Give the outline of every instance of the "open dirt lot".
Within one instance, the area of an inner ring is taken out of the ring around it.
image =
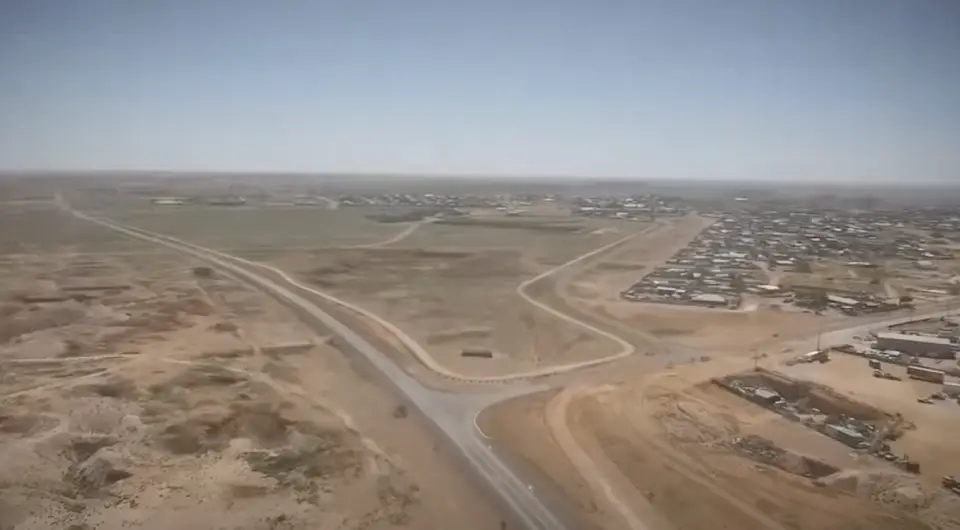
[[[379,314],[411,335],[448,368],[472,375],[493,375],[604,356],[617,352],[617,344],[547,313],[523,300],[516,292],[522,282],[592,250],[646,228],[642,223],[619,223],[616,228],[587,224],[574,231],[523,226],[455,225],[427,223],[402,240],[377,248],[331,250],[312,253],[294,253],[272,260],[278,267],[295,273],[320,289]],[[482,348],[492,351],[493,359],[465,359],[459,355],[464,348]]]
[[[879,379],[872,376],[873,370],[868,367],[866,359],[837,353],[828,364],[800,364],[775,368],[791,377],[824,385],[860,401],[868,403],[890,413],[899,413],[916,427],[906,431],[900,439],[890,445],[898,453],[905,453],[920,464],[924,479],[936,484],[942,475],[960,475],[960,449],[954,441],[955,433],[960,420],[960,406],[954,400],[936,401],[931,405],[920,403],[916,400],[941,391],[941,385],[907,378],[905,367],[886,364],[884,370],[900,377],[902,381]]]
[[[494,408],[483,418],[482,427],[497,442],[520,454],[528,465],[543,470],[580,511],[586,521],[597,528],[670,529],[960,529],[960,499],[922,476],[909,475],[874,457],[857,455],[844,445],[710,384],[710,377],[750,366],[731,362],[681,367],[671,372],[601,387],[572,388],[554,396],[539,396]],[[601,484],[591,481],[592,476],[602,477]],[[907,444],[914,431],[902,438]],[[830,368],[806,365],[811,370]],[[572,441],[578,450],[569,450]]]
[[[46,205],[29,224],[17,224],[16,238],[5,231],[0,281],[0,528],[228,528],[259,529],[498,528],[499,513],[466,481],[416,418],[404,416],[393,397],[365,378],[322,335],[300,325],[286,309],[226,277],[193,270],[198,265],[177,255],[88,226],[75,225]]]

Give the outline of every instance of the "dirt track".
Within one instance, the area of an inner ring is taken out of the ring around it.
[[[960,528],[960,499],[871,457],[855,458],[835,442],[709,384],[710,376],[750,368],[750,359],[728,359],[709,364],[684,366],[662,374],[629,376],[623,373],[615,385],[570,388],[552,397],[501,405],[483,418],[484,429],[500,443],[514,449],[555,480],[570,483],[569,474],[584,476],[585,485],[566,490],[594,525],[605,528],[701,529],[727,528],[748,529],[953,529]],[[786,451],[781,462],[760,461],[738,450],[736,442],[756,436],[773,441]],[[820,487],[801,474],[810,472],[801,458],[806,454],[819,455],[843,471],[823,478]],[[555,444],[564,453],[537,450]],[[546,425],[542,430],[530,430],[528,425]]]
[[[2,277],[4,332],[17,339],[0,345],[0,527],[22,529],[143,527],[319,528],[333,530],[404,525],[416,528],[496,528],[499,516],[433,445],[433,437],[414,420],[396,416],[396,401],[357,373],[337,351],[295,324],[283,308],[224,277],[196,280],[190,262],[164,253],[133,253],[102,257],[56,249],[56,262],[38,254],[6,261]],[[132,287],[79,304],[72,300],[38,303],[29,308],[9,297],[29,289],[54,289],[81,269]]]

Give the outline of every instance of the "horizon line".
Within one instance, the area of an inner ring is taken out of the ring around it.
[[[548,174],[508,174],[412,172],[312,171],[238,170],[199,170],[179,169],[175,170],[153,169],[58,169],[25,168],[21,169],[0,169],[0,178],[15,176],[63,176],[78,175],[89,176],[97,174],[105,176],[177,177],[226,176],[281,176],[331,178],[353,177],[362,178],[379,178],[383,177],[413,180],[417,179],[428,180],[482,179],[491,180],[545,180],[578,181],[590,183],[665,183],[674,182],[766,184],[790,184],[894,186],[939,185],[960,185],[960,178],[953,180],[928,180],[906,179],[902,180],[820,179],[815,178],[804,180],[794,178],[784,179],[733,178],[723,177],[715,178],[691,176],[669,177],[552,175]]]

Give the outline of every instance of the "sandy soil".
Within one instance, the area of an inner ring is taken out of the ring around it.
[[[799,312],[790,312],[774,307],[775,301],[763,299],[745,299],[742,309],[737,311],[625,301],[619,296],[622,291],[662,264],[691,241],[710,221],[694,216],[688,216],[674,225],[667,225],[643,238],[638,238],[609,254],[596,266],[572,272],[565,278],[557,278],[558,292],[552,304],[566,306],[584,318],[605,325],[643,349],[666,354],[684,352],[713,355],[724,352],[742,352],[768,345],[792,336],[808,336],[829,319]]]
[[[608,386],[570,389],[558,395],[502,405],[483,418],[485,431],[553,478],[580,508],[584,519],[601,528],[714,529],[824,529],[952,529],[960,527],[960,499],[871,457],[854,457],[842,445],[716,388],[707,381],[714,374],[730,371],[732,363],[682,367],[671,372]],[[604,478],[609,490],[597,488],[581,470],[574,453],[553,450],[569,436],[589,458],[589,464]],[[802,475],[821,471],[823,464],[841,469],[816,481]],[[565,410],[550,410],[559,403]]]
[[[426,224],[394,246],[383,248],[349,249],[304,255],[291,254],[273,261],[283,269],[293,271],[317,287],[381,315],[411,335],[449,369],[475,375],[496,375],[609,355],[618,351],[615,343],[558,319],[523,301],[515,292],[522,281],[626,235],[618,231],[552,231]],[[472,359],[460,357],[461,350],[472,347],[492,350],[494,359]],[[642,231],[642,222],[620,225]]]
[[[891,413],[900,413],[916,426],[891,445],[896,452],[907,454],[921,465],[921,470],[929,470],[923,476],[930,484],[937,484],[942,475],[960,475],[960,449],[953,439],[960,416],[960,408],[954,400],[937,401],[932,405],[918,403],[917,398],[926,397],[941,390],[941,385],[908,379],[903,367],[887,364],[884,369],[901,377],[903,381],[893,381],[874,378],[865,359],[836,353],[831,362],[824,365],[799,364],[791,366],[779,366],[775,369],[792,377],[826,385],[858,400],[869,403]]]
[[[177,255],[151,252],[151,247],[111,241],[101,233],[82,242],[91,247],[98,237],[110,250],[125,245],[125,253],[80,253],[54,222],[34,229],[32,254],[21,244],[0,263],[0,466],[0,528],[239,528],[259,529],[498,528],[498,512],[472,487],[418,419],[399,413],[396,400],[362,375],[324,338],[297,324],[287,310],[225,277],[197,277],[193,264]],[[60,298],[81,294],[80,300]]]

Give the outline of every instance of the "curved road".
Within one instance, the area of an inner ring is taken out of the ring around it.
[[[589,252],[522,283],[517,289],[518,294],[530,303],[558,317],[615,341],[623,348],[619,353],[605,357],[499,376],[472,376],[453,371],[443,366],[421,345],[404,331],[375,313],[327,293],[312,288],[298,281],[279,268],[223,253],[168,236],[129,226],[123,226],[111,221],[90,216],[70,210],[73,214],[116,230],[121,228],[135,237],[145,236],[241,265],[249,268],[253,267],[268,272],[269,276],[306,293],[336,304],[371,320],[396,337],[422,364],[435,373],[453,380],[471,383],[497,383],[522,380],[565,373],[614,361],[632,353],[633,346],[617,336],[569,316],[529,297],[524,291],[531,284],[563,269],[613,248],[640,234],[633,234]]]
[[[621,337],[563,313],[529,296],[525,291],[529,286],[575,264],[614,248],[639,235],[632,234],[580,256],[521,283],[515,291],[529,303],[549,314],[621,344],[621,351],[608,357],[497,377],[472,377],[447,370],[406,333],[374,313],[302,284],[277,268],[232,256],[170,237],[92,217],[71,209],[58,195],[58,204],[75,216],[136,238],[146,240],[188,254],[236,274],[255,286],[301,309],[347,342],[388,378],[409,401],[431,419],[528,528],[550,530],[567,528],[537,498],[535,494],[496,455],[489,447],[477,439],[476,414],[491,404],[541,389],[531,387],[485,396],[460,396],[427,389],[391,362],[373,346],[304,297],[312,295],[337,304],[369,318],[392,333],[429,369],[452,379],[470,382],[502,382],[563,373],[623,358],[635,353],[635,347]],[[553,429],[555,435],[567,440],[565,450],[574,460],[579,472],[614,506],[631,529],[639,530],[647,528],[603,479],[602,474],[572,437]],[[873,327],[944,315],[944,311],[923,315],[890,319],[880,322],[862,323],[848,329],[824,333],[825,342],[865,331]],[[565,406],[557,406],[551,413],[553,427],[565,426]],[[405,238],[420,225],[414,224],[389,242]],[[253,272],[251,267],[267,273]]]
[[[59,196],[58,204],[78,218],[94,223],[129,236],[167,247],[196,258],[230,273],[297,308],[310,318],[343,339],[389,380],[392,385],[414,406],[421,410],[452,443],[480,477],[484,479],[525,526],[531,530],[564,530],[568,529],[537,497],[532,488],[519,479],[512,471],[491,449],[477,438],[471,412],[476,405],[452,395],[427,389],[393,363],[371,344],[321,309],[309,299],[315,292],[288,280],[285,274],[265,274],[257,271],[250,262],[162,235],[131,227],[123,226],[106,219],[96,218],[71,209]],[[534,391],[538,389],[525,389],[520,392]]]

